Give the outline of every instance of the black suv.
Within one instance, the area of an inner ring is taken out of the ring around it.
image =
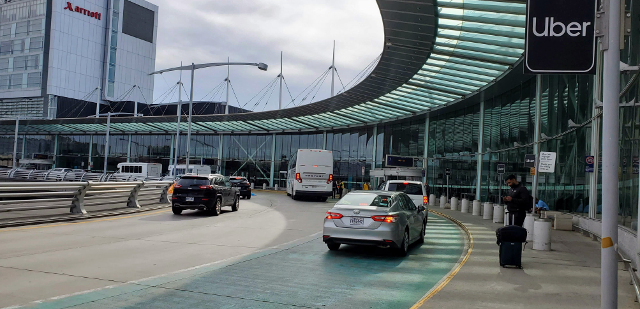
[[[239,192],[238,188],[232,187],[230,182],[221,175],[211,174],[213,175],[183,175],[174,186],[172,198],[172,212],[177,215],[181,214],[184,209],[190,209],[205,210],[217,217],[221,212],[221,207],[226,206],[231,206],[232,211],[237,211],[239,208]]]
[[[240,196],[250,200],[251,196],[251,185],[248,180],[244,177],[230,177],[229,181],[231,182],[232,186],[232,187],[236,187],[240,190],[239,191]]]

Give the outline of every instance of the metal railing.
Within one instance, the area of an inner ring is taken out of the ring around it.
[[[119,182],[138,181],[161,180],[165,178],[159,177],[147,177],[131,175],[112,173],[75,172],[65,171],[67,172],[50,170],[36,170],[18,168],[14,169],[0,169],[0,179],[15,179],[37,181],[64,181],[73,182],[77,181],[81,182],[85,181],[106,182]]]
[[[633,268],[632,262],[631,260],[624,257],[623,254],[618,251],[618,253],[622,262],[623,262],[625,266],[625,270],[629,272],[630,276],[630,284],[634,286],[635,298],[635,302],[639,302],[640,300],[640,283],[637,277],[636,273],[637,269]]]
[[[0,213],[69,208],[72,214],[87,214],[87,207],[102,205],[113,204],[119,199],[126,199],[126,208],[140,208],[140,201],[155,201],[165,204],[170,203],[168,190],[173,181],[132,181],[110,182],[82,181],[58,181],[54,182],[0,182]]]

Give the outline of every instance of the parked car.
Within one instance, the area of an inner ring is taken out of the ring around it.
[[[245,197],[243,198],[250,199],[251,197],[251,185],[248,180],[244,177],[230,177],[229,180],[231,183],[232,187],[237,187],[239,190],[240,197]]]
[[[428,205],[428,198],[426,189],[422,182],[418,181],[396,180],[389,180],[383,183],[377,188],[384,191],[404,192],[411,198],[415,205]]]
[[[173,185],[172,204],[172,212],[177,215],[181,214],[183,210],[188,209],[204,210],[217,217],[221,212],[221,208],[225,206],[231,206],[232,211],[236,211],[240,208],[239,201],[239,189],[231,186],[231,183],[222,176],[218,174],[205,175],[185,174]]]
[[[416,206],[409,196],[403,192],[375,191],[356,191],[349,193],[337,202],[333,208],[326,213],[323,230],[323,240],[330,250],[338,250],[341,244],[358,245],[370,245],[397,249],[401,256],[405,256],[408,252],[409,245],[415,242],[424,243],[427,220],[427,212],[424,205]]]

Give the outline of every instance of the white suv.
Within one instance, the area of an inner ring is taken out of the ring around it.
[[[419,181],[395,180],[389,180],[379,185],[378,190],[400,192],[404,192],[409,196],[416,206],[424,205],[425,207],[428,203],[428,198],[425,186]]]

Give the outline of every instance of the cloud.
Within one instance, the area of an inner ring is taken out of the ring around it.
[[[270,66],[267,72],[260,71],[253,67],[231,67],[230,79],[240,103],[231,95],[231,105],[243,105],[276,77],[280,70],[280,50],[284,53],[283,72],[291,93],[295,97],[331,66],[333,40],[336,40],[336,68],[345,85],[381,53],[383,46],[383,29],[379,10],[374,0],[270,0],[220,0],[216,1],[194,0],[184,1],[150,0],[159,7],[159,24],[157,44],[156,70],[192,63],[223,62],[229,57],[231,62],[265,62]],[[226,67],[202,69],[196,72],[194,99],[200,100],[226,78]],[[154,102],[177,100],[177,94],[164,99],[160,96],[178,81],[180,73],[174,72],[155,77]],[[267,94],[255,111],[277,109],[277,88],[266,105]],[[313,101],[327,98],[330,94],[330,77],[329,75]],[[183,83],[189,88],[188,73],[183,72]],[[285,88],[282,102],[289,103],[289,95]],[[220,91],[213,99],[224,100],[224,91]],[[343,87],[336,76],[336,92]]]

